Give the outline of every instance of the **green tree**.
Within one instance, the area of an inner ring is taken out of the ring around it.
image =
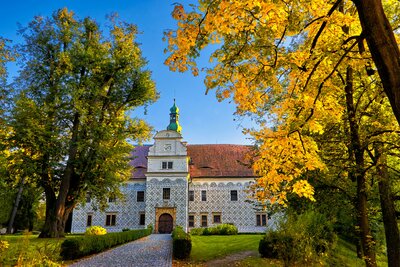
[[[103,35],[95,21],[89,18],[77,20],[72,12],[65,9],[56,11],[51,17],[36,17],[21,32],[25,42],[17,48],[22,57],[20,61],[22,68],[16,83],[19,92],[16,96],[10,124],[14,130],[9,142],[13,152],[9,160],[20,173],[21,177],[28,177],[27,183],[35,183],[43,189],[46,199],[46,218],[40,237],[59,237],[64,235],[65,224],[71,211],[87,192],[98,199],[101,205],[106,205],[106,197],[112,194],[120,196],[119,186],[130,177],[130,168],[128,163],[132,146],[130,140],[136,142],[149,138],[151,129],[143,120],[129,118],[129,112],[139,106],[151,103],[157,99],[157,93],[149,71],[144,69],[146,63],[135,40],[137,30],[134,25],[121,22],[114,15],[110,19],[109,32],[107,36]]]
[[[6,123],[7,119],[6,113],[9,93],[7,85],[7,71],[6,64],[11,61],[15,59],[11,49],[8,44],[8,40],[0,37],[0,205],[2,208],[0,212],[0,224],[4,226],[7,222],[12,208],[13,198],[14,191],[8,186],[6,182],[7,174],[7,156],[9,155],[9,151],[7,150],[5,141],[10,130]]]

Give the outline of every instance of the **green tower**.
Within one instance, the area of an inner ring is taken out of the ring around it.
[[[175,103],[175,99],[174,98],[174,103],[172,107],[170,109],[170,122],[167,128],[167,130],[171,130],[175,131],[179,133],[181,133],[181,129],[182,129],[179,123],[179,109],[176,105]]]

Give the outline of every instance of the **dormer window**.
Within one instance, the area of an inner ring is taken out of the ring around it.
[[[171,161],[166,161],[162,162],[162,169],[173,169],[173,162]]]
[[[214,169],[212,167],[208,166],[201,166],[198,168],[203,169]]]

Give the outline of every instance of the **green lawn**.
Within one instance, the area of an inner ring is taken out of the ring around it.
[[[59,255],[60,249],[60,245],[65,238],[55,239],[40,239],[35,235],[7,235],[5,236],[0,236],[0,240],[5,240],[9,242],[9,248],[0,255],[0,266],[13,266],[18,264],[20,266],[56,266],[62,263]],[[183,264],[196,265],[243,251],[254,251],[257,255],[259,240],[264,236],[247,234],[245,235],[221,236],[192,236],[192,250],[190,260],[181,262]],[[327,259],[325,265],[330,266],[350,266],[352,267],[365,266],[364,262],[357,258],[354,245],[343,240],[339,239],[336,247],[332,256]],[[237,262],[233,265],[242,267],[249,266],[266,266],[270,267],[277,266],[283,266],[279,261],[270,259],[264,259],[257,256],[249,256]],[[378,254],[378,266],[387,266],[386,258]],[[71,235],[66,238],[72,238],[78,235]]]
[[[264,236],[260,235],[252,235],[217,236],[192,236],[192,251],[189,261],[177,262],[184,266],[196,266],[211,260],[223,258],[228,255],[237,253],[243,251],[253,251],[258,252],[258,248],[259,240]],[[363,260],[357,258],[355,246],[341,239],[339,239],[336,247],[333,252],[332,256],[324,260],[324,266],[346,266],[351,267],[366,266]],[[281,261],[270,259],[264,259],[258,256],[249,256],[240,261],[235,261],[234,266],[246,267],[257,266],[264,266],[268,267],[279,266],[283,266]],[[378,261],[378,266],[387,266],[386,258],[381,255],[377,255]],[[315,266],[322,265],[320,263]]]
[[[192,236],[192,244],[191,261],[196,262],[202,262],[211,260],[217,258],[224,257],[224,256],[242,251],[258,251],[259,240],[264,236],[260,235],[235,235],[233,236]]]
[[[0,266],[13,266],[17,264],[24,266],[56,266],[60,264],[61,260],[59,255],[60,251],[60,246],[65,238],[54,239],[46,238],[38,238],[37,235],[26,234],[22,235],[10,235],[0,236],[0,240],[4,240],[9,242],[9,248],[0,254]],[[66,238],[72,238],[75,236],[70,236]]]

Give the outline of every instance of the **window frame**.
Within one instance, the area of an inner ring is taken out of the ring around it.
[[[169,170],[173,169],[173,161],[162,161],[161,164],[161,169],[165,170]]]
[[[256,226],[263,227],[267,225],[267,214],[263,213],[257,213],[256,216]]]
[[[213,216],[213,223],[216,224],[221,224],[222,222],[222,217],[221,213],[214,213]],[[219,221],[218,222],[214,219],[218,216],[219,217]]]
[[[86,227],[88,227],[92,226],[93,220],[93,214],[89,213],[91,214],[87,214]]]
[[[163,195],[162,193],[163,200],[170,200],[171,198],[171,188],[163,188]]]
[[[207,201],[207,190],[201,190],[201,201]]]
[[[116,226],[116,218],[117,214],[115,213],[107,213],[106,215],[106,219],[105,226]]]
[[[139,215],[139,225],[141,226],[145,225],[145,212],[140,212]]]
[[[201,227],[208,227],[208,215],[206,214],[201,214]],[[205,221],[204,219],[205,217]]]
[[[188,195],[188,200],[190,201],[194,201],[194,190],[189,190]]]
[[[238,190],[232,190],[231,189],[230,194],[231,201],[238,201]]]
[[[195,215],[193,214],[189,214],[188,217],[188,227],[190,228],[194,228],[195,226]]]
[[[137,191],[136,203],[137,202],[144,202],[145,200],[145,191]],[[139,195],[140,192],[142,195]]]

